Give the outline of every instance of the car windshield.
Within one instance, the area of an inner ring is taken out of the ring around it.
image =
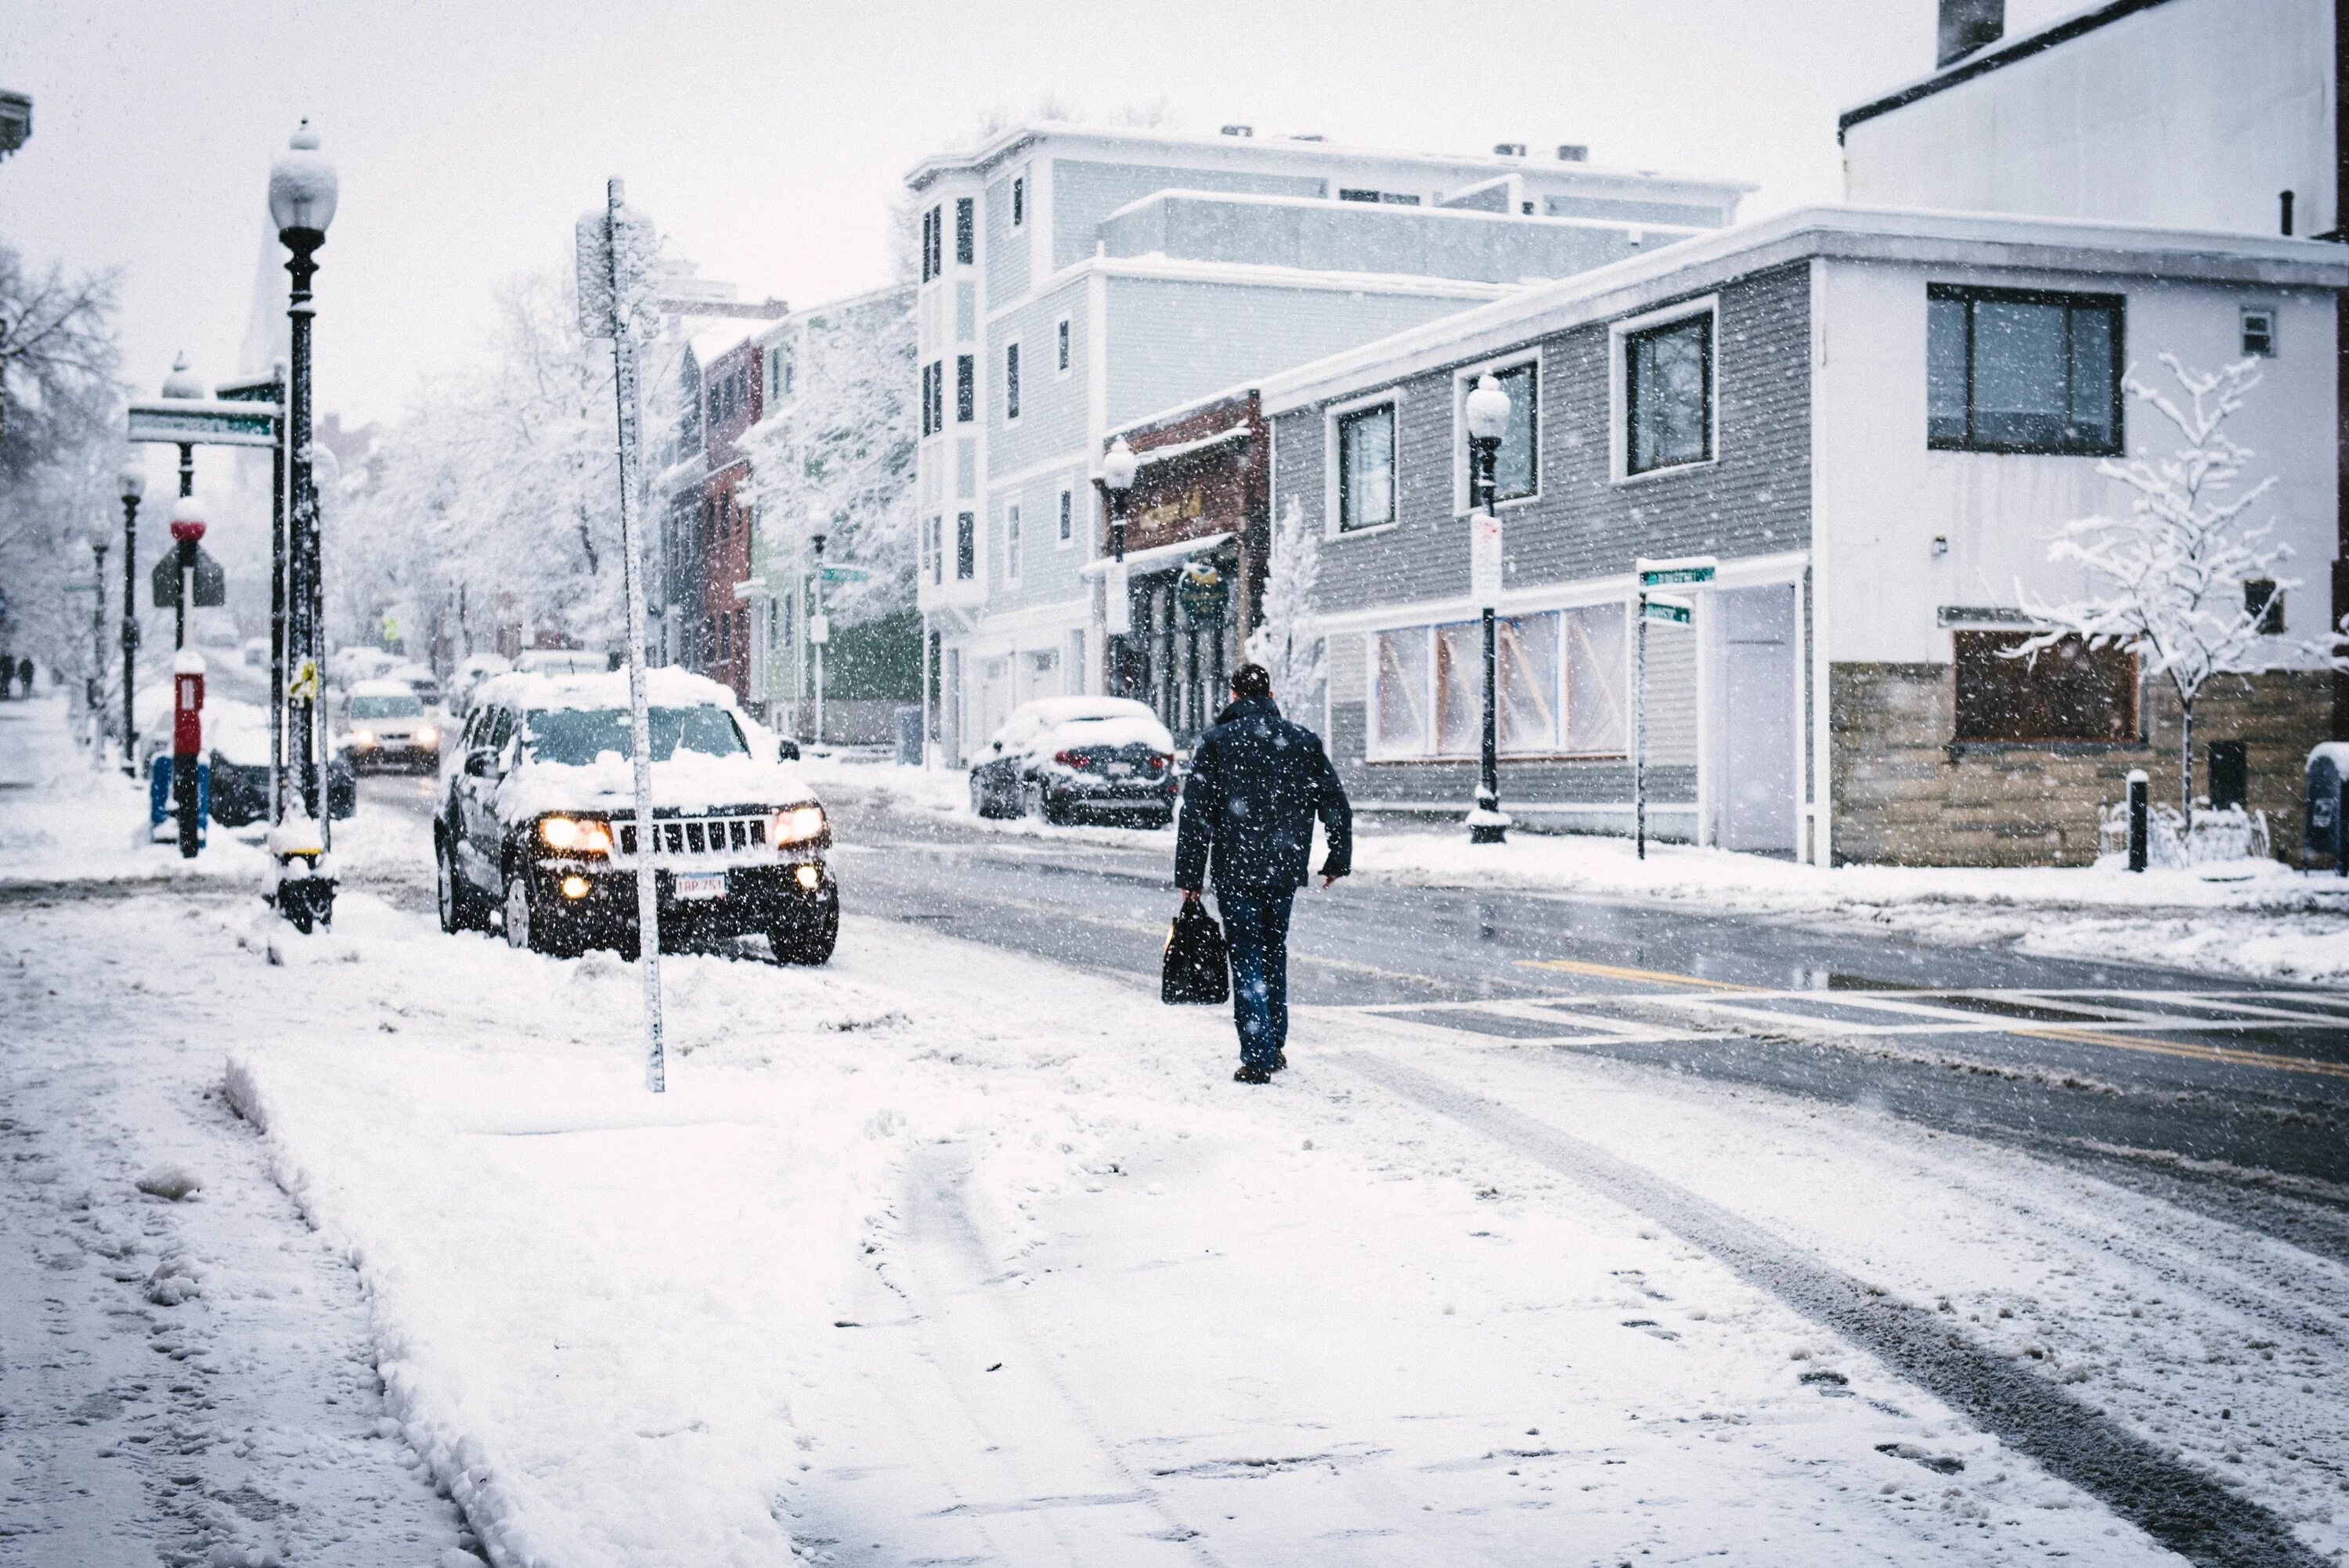
[[[535,709],[529,712],[525,740],[533,761],[585,766],[607,750],[626,758],[632,754],[630,717],[626,709]],[[679,750],[718,757],[748,755],[748,748],[729,713],[717,707],[699,707],[688,708],[653,707],[648,714],[654,761],[667,761]]]
[[[422,712],[422,702],[414,695],[355,696],[349,703],[349,717],[353,719],[383,719],[419,717]]]

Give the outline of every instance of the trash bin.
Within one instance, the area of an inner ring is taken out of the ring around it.
[[[2330,860],[2338,865],[2341,849],[2340,799],[2343,778],[2349,773],[2349,742],[2324,742],[2311,749],[2306,765],[2306,823],[2302,865],[2313,860]]]
[[[923,761],[923,709],[917,706],[901,706],[893,710],[896,764],[919,767]]]
[[[172,802],[173,754],[159,752],[150,762],[150,837],[155,842],[177,842],[177,829]],[[211,799],[211,771],[209,763],[200,758],[197,766],[198,797],[198,841],[201,848],[208,842]]]

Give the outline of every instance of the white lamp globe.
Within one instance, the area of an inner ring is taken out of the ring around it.
[[[1480,377],[1475,387],[1465,398],[1464,416],[1471,435],[1478,439],[1494,440],[1500,438],[1507,427],[1512,404],[1494,376],[1488,374]]]
[[[319,150],[319,138],[305,118],[289,139],[288,150],[272,163],[268,189],[269,210],[281,235],[304,230],[323,236],[336,212],[339,184],[335,170]]]
[[[1138,459],[1123,436],[1116,439],[1102,459],[1103,482],[1110,490],[1122,493],[1131,488],[1138,469]]]

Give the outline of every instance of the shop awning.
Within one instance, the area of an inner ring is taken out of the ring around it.
[[[1227,531],[1126,553],[1125,562],[1129,574],[1164,565],[1170,565],[1195,555],[1209,552],[1235,536]],[[1080,567],[1081,574],[1092,577],[1103,576],[1112,563],[1110,557],[1104,556]]]

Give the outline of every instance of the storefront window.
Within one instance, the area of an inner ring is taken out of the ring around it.
[[[1501,619],[1495,625],[1496,741],[1503,756],[1622,756],[1625,747],[1624,608],[1617,603]],[[1374,703],[1377,723],[1369,755],[1377,759],[1469,758],[1482,751],[1483,650],[1480,621],[1386,631],[1375,635]]]

